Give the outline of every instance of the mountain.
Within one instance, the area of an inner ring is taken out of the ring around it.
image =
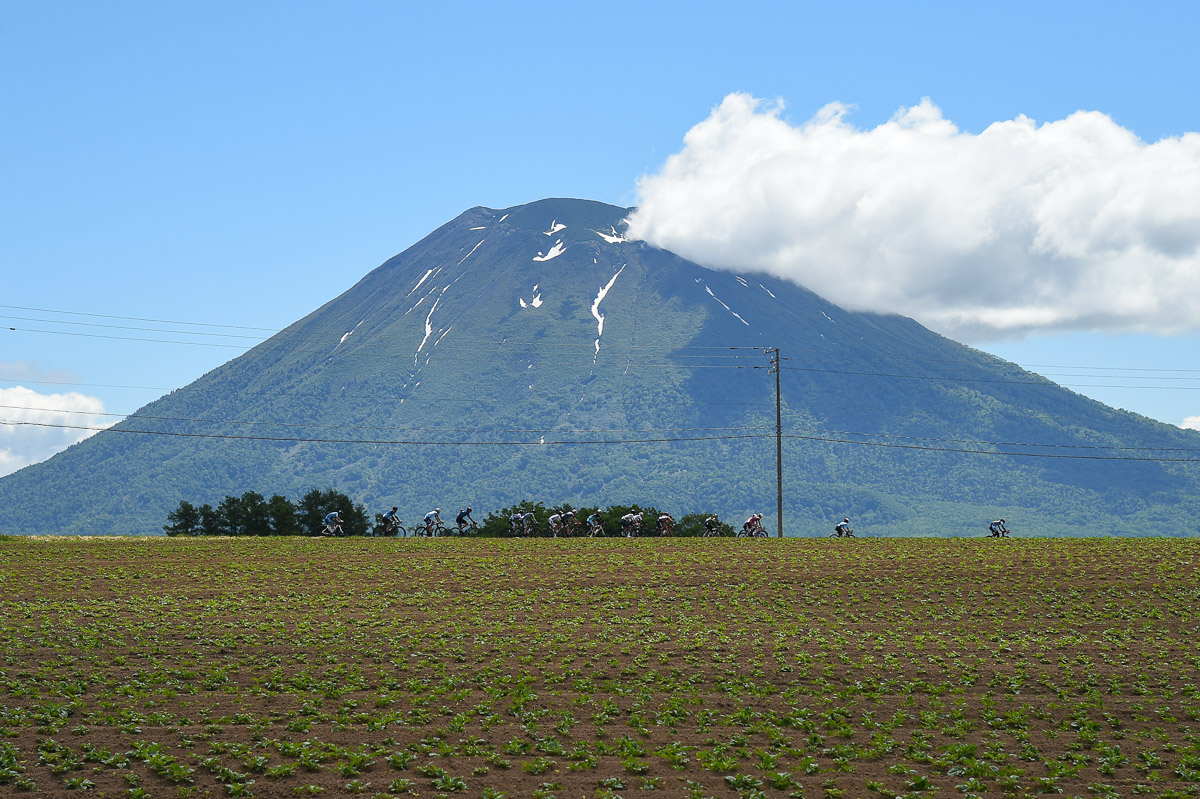
[[[1200,468],[1184,461],[1200,451],[1200,435],[1104,406],[994,357],[944,338],[901,316],[848,312],[795,285],[760,275],[713,271],[621,235],[629,210],[589,201],[552,199],[506,209],[473,208],[369,273],[356,286],[253,349],[147,406],[112,429],[0,480],[0,532],[156,533],[180,500],[212,503],[250,490],[297,499],[311,488],[335,487],[376,510],[396,504],[410,521],[436,505],[448,511],[470,504],[478,515],[524,499],[594,505],[640,502],[683,512],[712,510],[733,521],[760,509],[775,529],[775,378],[761,349],[778,347],[784,359],[781,374],[786,533],[822,535],[845,514],[866,534],[978,535],[990,519],[1004,514],[1019,535],[1195,534],[1200,513]]]

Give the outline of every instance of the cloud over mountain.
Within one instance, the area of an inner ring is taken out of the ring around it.
[[[95,430],[70,429],[79,427],[96,428],[110,426],[113,422],[103,415],[105,409],[102,401],[98,398],[75,392],[56,394],[42,394],[22,386],[0,389],[0,418],[14,424],[0,424],[0,477],[42,460],[94,434]]]
[[[1039,125],[1025,116],[994,123],[978,134],[961,131],[930,99],[900,110],[887,122],[867,131],[849,124],[849,107],[834,102],[800,125],[784,119],[782,103],[770,104],[745,94],[731,94],[685,136],[683,149],[638,182],[638,204],[626,234],[711,267],[761,271],[791,279],[849,309],[902,313],[950,335],[975,340],[1054,330],[1142,331],[1169,334],[1200,329],[1200,133],[1146,143],[1102,113],[1079,111],[1062,120]]]

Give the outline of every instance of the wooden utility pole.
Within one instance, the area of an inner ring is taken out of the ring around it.
[[[779,348],[774,348],[767,351],[771,365],[770,370],[774,372],[776,379],[776,385],[777,457],[777,538],[783,538],[783,519],[782,502],[783,498],[782,444],[781,408],[780,375],[781,361]]]

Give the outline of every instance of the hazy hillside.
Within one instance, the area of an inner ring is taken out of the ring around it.
[[[140,410],[139,415],[48,460],[0,480],[2,532],[156,532],[180,499],[211,502],[249,490],[297,498],[311,487],[337,487],[374,509],[397,504],[406,518],[470,503],[479,512],[527,498],[603,505],[639,501],[685,511],[714,510],[731,519],[761,509],[774,530],[774,382],[762,353],[730,347],[780,347],[783,357],[785,520],[789,535],[824,534],[833,521],[849,513],[861,531],[877,534],[974,534],[999,513],[1025,534],[1193,534],[1200,531],[1200,465],[1150,459],[1200,457],[1200,435],[1102,406],[995,358],[936,335],[907,318],[847,312],[798,287],[758,275],[715,272],[620,236],[626,209],[581,200],[548,200],[503,210],[473,208],[365,276],[356,286],[249,352]]]

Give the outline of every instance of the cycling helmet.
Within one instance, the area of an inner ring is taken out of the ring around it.
[[[472,509],[469,505],[466,509],[466,512],[470,513],[472,510]]]
[[[849,523],[849,519],[848,518],[844,518],[843,521],[845,523]]]
[[[1005,519],[1002,518],[1000,519],[1001,523],[1005,523]]]
[[[398,511],[398,507],[394,506],[392,507],[392,511]]]
[[[440,508],[435,508],[435,513],[439,513],[440,515]]]

